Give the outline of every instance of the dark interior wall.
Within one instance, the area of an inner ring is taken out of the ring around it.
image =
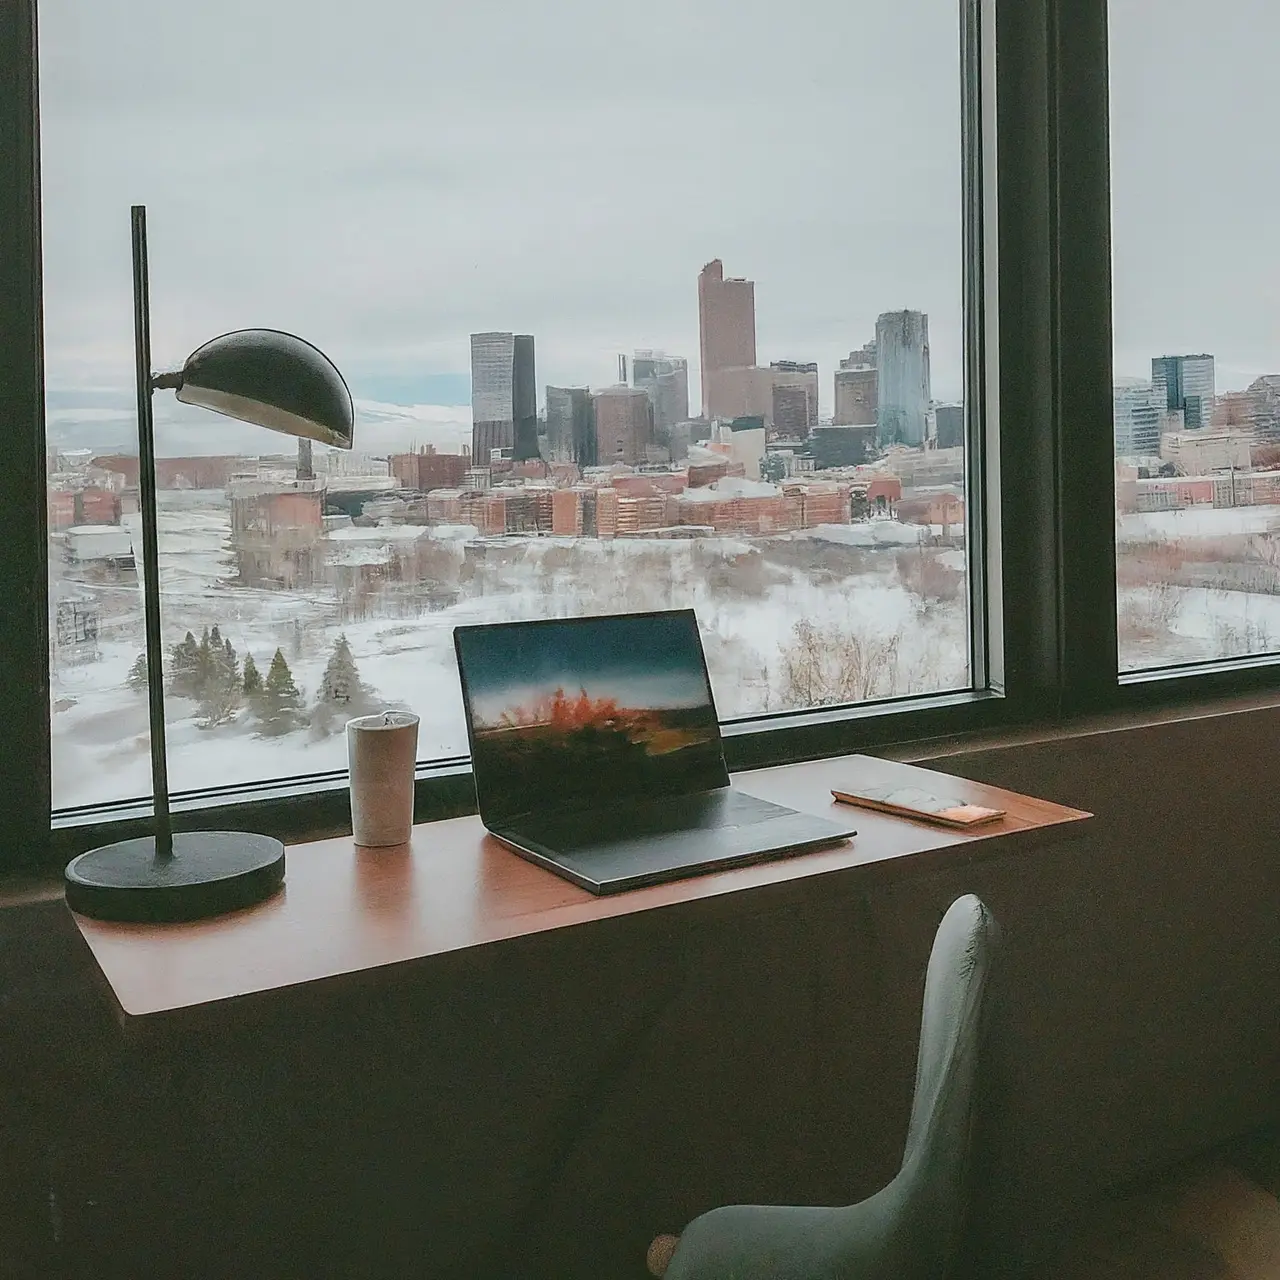
[[[356,998],[318,990],[286,1007],[246,1007],[175,1043],[123,1044],[61,902],[0,909],[0,1276],[380,1275],[639,1276],[648,1237],[724,1200],[847,1202],[872,1191],[892,1173],[906,1127],[925,959],[937,919],[955,894],[976,889],[1003,921],[1005,945],[980,1148],[983,1181],[974,1233],[984,1275],[1019,1274],[1041,1230],[1112,1185],[1280,1114],[1280,880],[1271,763],[1280,712],[1264,710],[1033,743],[954,751],[930,762],[946,770],[1089,809],[1098,815],[1086,837],[1014,855],[957,860],[933,872],[851,873],[557,933],[447,961],[413,984],[379,983]]]

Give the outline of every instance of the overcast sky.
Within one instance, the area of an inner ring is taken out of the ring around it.
[[[1157,354],[1209,352],[1217,357],[1218,390],[1240,388],[1263,372],[1280,372],[1280,169],[1276,137],[1280,126],[1280,85],[1275,56],[1280,34],[1280,9],[1273,0],[1165,0],[1111,0],[1111,75],[1114,299],[1116,374],[1150,377],[1150,357]]]
[[[379,377],[467,373],[469,332],[505,328],[536,335],[539,383],[610,383],[619,352],[650,345],[689,357],[697,384],[697,271],[713,256],[756,282],[759,359],[818,359],[826,402],[835,360],[872,337],[877,313],[909,306],[929,312],[936,394],[960,393],[960,178],[957,7],[953,0],[862,2],[743,0],[543,0],[542,4],[473,0],[220,0],[42,0],[41,12],[46,278],[50,382],[55,385],[131,384],[128,205],[148,204],[155,363],[177,363],[200,341],[226,328],[263,324],[295,330],[329,352],[360,393]]]
[[[877,313],[907,306],[929,312],[935,396],[960,394],[960,174],[956,0],[651,0],[623,5],[612,0],[361,0],[220,0],[41,0],[47,339],[52,387],[131,386],[128,205],[149,205],[155,364],[175,364],[214,332],[255,324],[293,329],[328,351],[363,398],[464,403],[470,331],[497,327],[536,335],[539,383],[609,383],[618,352],[651,345],[689,357],[697,402],[696,272],[712,256],[756,282],[759,359],[818,359],[825,412],[836,358],[871,338]],[[1280,34],[1272,0],[1223,0],[1214,6],[1214,40],[1205,40],[1200,0],[1160,0],[1112,0],[1113,141],[1117,374],[1147,375],[1153,353],[1208,350],[1218,356],[1220,390],[1280,368],[1276,216],[1280,183],[1274,143],[1280,96],[1268,32]]]

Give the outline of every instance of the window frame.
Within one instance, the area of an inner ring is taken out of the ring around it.
[[[1035,723],[1053,724],[1133,704],[1186,702],[1278,685],[1278,657],[1247,659],[1141,678],[1119,676],[1116,637],[1107,33],[1106,0],[961,0],[961,27],[967,450],[971,690],[725,724],[726,755],[737,770]],[[0,471],[0,496],[24,535],[0,542],[0,574],[18,589],[15,606],[0,612],[0,688],[12,727],[0,747],[10,796],[17,800],[19,820],[0,859],[0,870],[32,865],[51,869],[85,847],[148,831],[147,801],[52,813],[51,806],[40,236],[36,0],[8,0],[0,14],[0,297],[15,300],[0,307],[0,419],[14,424],[11,465]],[[240,827],[297,839],[350,830],[344,772],[175,795],[175,819],[179,828]],[[475,811],[468,762],[456,758],[419,767],[415,817],[420,821]]]

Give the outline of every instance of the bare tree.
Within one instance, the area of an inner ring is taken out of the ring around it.
[[[778,706],[789,708],[856,703],[873,698],[892,696],[899,691],[899,654],[902,637],[901,631],[880,636],[837,624],[818,625],[805,618],[794,623],[791,637],[779,653]]]

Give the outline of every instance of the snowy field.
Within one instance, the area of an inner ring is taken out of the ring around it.
[[[710,538],[689,540],[514,538],[480,540],[468,529],[339,529],[330,534],[329,563],[351,571],[388,564],[427,545],[452,572],[448,607],[405,613],[374,596],[356,606],[330,585],[307,590],[266,590],[237,585],[226,501],[220,492],[162,493],[161,561],[165,647],[214,625],[265,674],[278,647],[310,707],[338,635],[347,635],[362,681],[376,691],[378,705],[409,707],[421,716],[420,760],[465,757],[466,740],[451,634],[455,624],[691,606],[697,610],[722,720],[830,703],[960,688],[968,684],[964,550],[929,546],[932,531],[884,520],[815,529],[774,539]],[[56,547],[50,563],[54,592],[91,593],[101,610],[100,637],[92,659],[76,663],[57,653],[51,663],[54,801],[60,809],[144,796],[150,788],[146,701],[126,680],[142,648],[141,600],[136,584],[85,586],[59,581],[64,568]],[[1122,669],[1133,670],[1280,650],[1280,595],[1155,583],[1122,587],[1118,606]],[[345,736],[305,726],[267,738],[247,710],[218,728],[203,728],[196,702],[168,698],[170,782],[175,792],[345,769]],[[1123,517],[1118,530],[1120,551],[1154,545],[1212,549],[1215,539],[1273,540],[1276,507],[1153,513]]]
[[[1162,540],[1167,542],[1197,538],[1215,538],[1267,532],[1280,524],[1280,509],[1271,505],[1214,508],[1205,504],[1176,510],[1126,514],[1119,519],[1117,526],[1119,544]]]
[[[1159,560],[1143,559],[1152,549],[1172,553],[1169,564],[1190,563],[1212,570],[1216,563],[1274,565],[1280,557],[1280,510],[1274,505],[1227,508],[1195,507],[1174,511],[1122,515],[1117,524],[1117,547],[1122,575],[1118,604],[1119,655],[1121,671],[1134,671],[1271,653],[1280,650],[1280,596],[1259,591],[1189,586],[1160,579]]]
[[[419,757],[422,761],[466,756],[466,737],[452,642],[454,624],[690,606],[696,607],[722,720],[836,700],[830,688],[858,689],[858,696],[889,696],[962,687],[968,682],[962,551],[916,552],[922,531],[888,522],[811,531],[788,539],[588,540],[503,538],[486,541],[471,577],[463,574],[455,604],[410,618],[375,616],[340,624],[340,602],[330,586],[309,591],[259,590],[236,585],[227,506],[220,492],[163,493],[160,526],[165,652],[186,633],[217,624],[242,659],[249,652],[264,675],[278,646],[310,704],[337,637],[346,633],[362,680],[377,691],[379,704],[408,706],[421,717]],[[54,804],[59,809],[147,795],[149,783],[146,695],[129,689],[125,678],[142,648],[141,594],[128,585],[93,589],[104,615],[95,660],[72,664],[56,654],[52,666]],[[167,702],[170,784],[174,792],[345,768],[345,736],[301,728],[277,738],[260,737],[247,713],[219,728],[201,728],[194,702],[172,696]],[[384,531],[343,532],[339,542],[368,544]],[[437,542],[460,564],[467,552],[457,536]],[[387,529],[386,544],[407,542],[404,528]],[[62,562],[50,562],[56,581]]]

